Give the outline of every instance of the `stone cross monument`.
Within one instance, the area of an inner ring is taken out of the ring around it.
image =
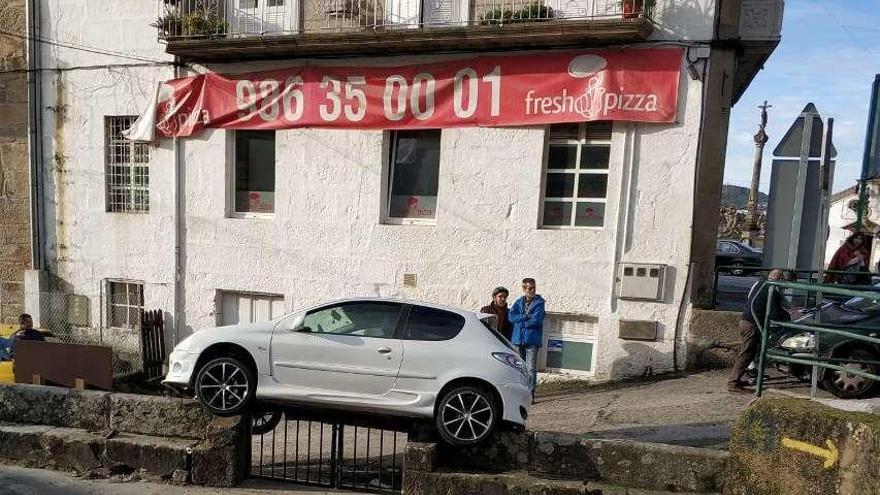
[[[771,107],[765,99],[762,105],[758,106],[761,110],[761,119],[758,132],[754,135],[755,151],[752,180],[747,206],[747,214],[748,242],[750,246],[755,247],[759,234],[760,229],[758,222],[757,206],[762,163],[763,149],[769,138],[765,131],[767,120],[767,109]]]

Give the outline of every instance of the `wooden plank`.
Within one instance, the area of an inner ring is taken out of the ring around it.
[[[72,388],[77,386],[77,379],[81,380],[83,387],[112,390],[112,351],[110,347],[33,341],[18,341],[15,348],[15,382],[20,383],[32,383],[58,385]]]

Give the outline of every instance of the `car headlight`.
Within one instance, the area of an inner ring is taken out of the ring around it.
[[[812,351],[815,347],[815,336],[812,334],[801,334],[787,338],[782,342],[781,347],[786,349],[798,351]]]
[[[492,353],[492,355],[495,359],[517,370],[523,375],[527,375],[527,368],[525,363],[518,355],[511,353],[497,352]]]

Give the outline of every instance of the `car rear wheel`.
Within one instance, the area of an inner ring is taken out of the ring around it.
[[[233,416],[243,413],[252,403],[254,398],[256,385],[256,378],[253,370],[238,358],[232,357],[215,358],[202,366],[197,375],[194,386],[197,398],[206,410],[217,416]]]
[[[283,412],[279,410],[260,410],[252,413],[252,428],[251,433],[254,435],[262,435],[270,432],[275,429],[280,422],[283,416]]]
[[[823,380],[824,387],[836,397],[848,399],[855,398],[861,398],[869,394],[875,386],[876,382],[866,377],[835,370],[828,370]],[[844,353],[843,358],[862,361],[869,360],[877,360],[877,356],[865,349],[852,349]],[[843,367],[877,375],[879,370],[876,365],[858,362],[848,362],[844,361],[837,364]]]
[[[495,430],[499,421],[500,410],[492,394],[482,388],[473,386],[460,386],[451,389],[442,397],[436,412],[435,423],[442,439],[445,443],[455,446],[475,445],[483,441],[491,435]]]

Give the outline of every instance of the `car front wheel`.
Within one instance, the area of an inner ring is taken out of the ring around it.
[[[876,382],[866,377],[850,373],[834,370],[827,370],[823,382],[824,388],[837,397],[846,399],[861,398],[869,394],[874,387]],[[853,349],[845,353],[842,358],[857,361],[868,361],[877,360],[877,356],[867,350],[859,349]],[[853,362],[841,361],[839,366],[877,375],[879,366],[861,362]]]
[[[459,386],[451,389],[443,395],[436,412],[435,423],[442,439],[445,443],[455,446],[464,446],[478,444],[490,436],[495,430],[500,418],[499,408],[493,395],[482,388],[471,386]]]
[[[197,398],[208,412],[218,416],[233,416],[243,413],[252,403],[255,395],[256,379],[253,370],[239,359],[232,357],[221,357],[209,361],[199,370],[194,384]]]

